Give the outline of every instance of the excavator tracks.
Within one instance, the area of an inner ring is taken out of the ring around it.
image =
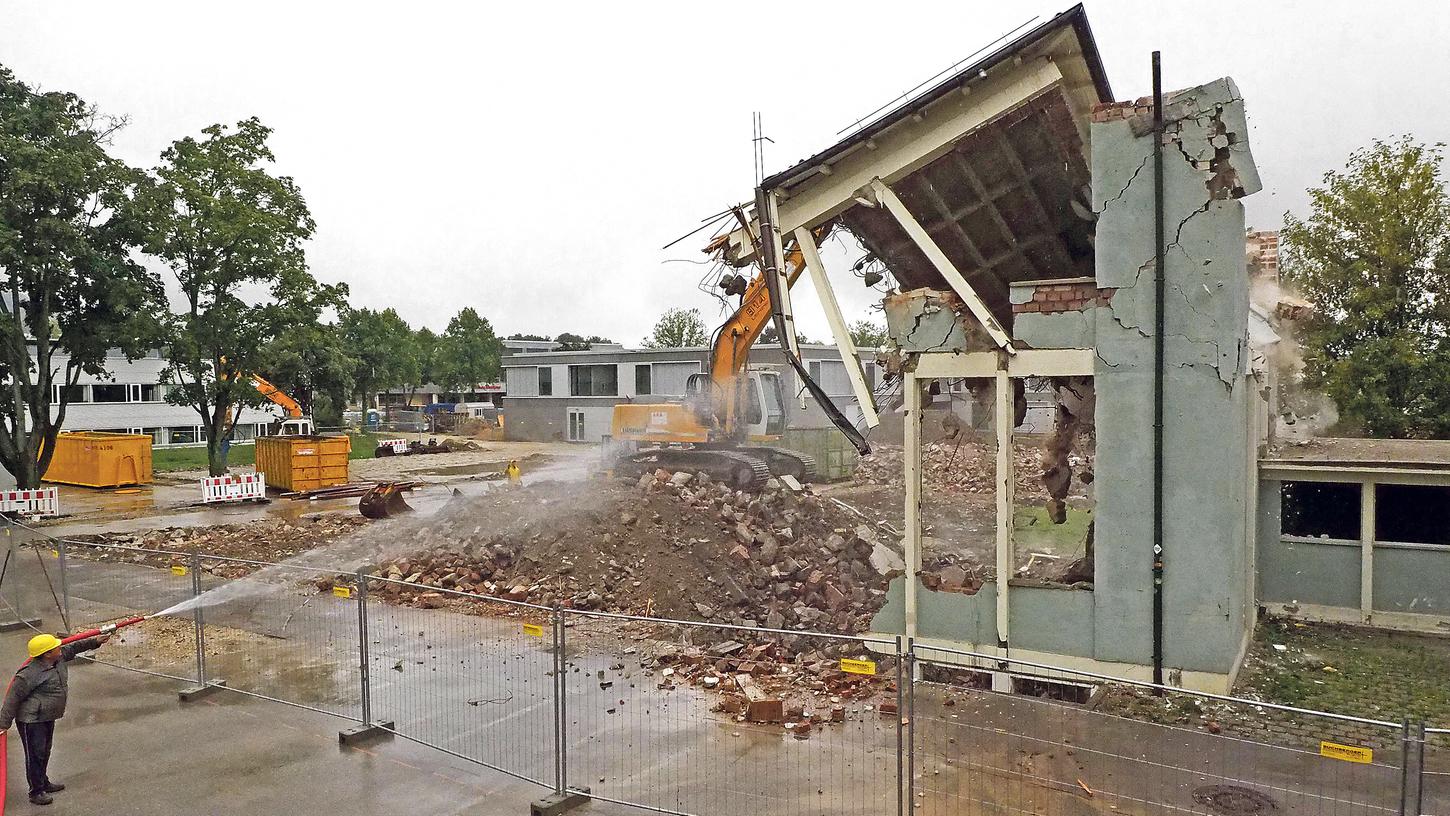
[[[771,474],[775,476],[788,475],[803,483],[813,482],[817,474],[815,458],[806,453],[790,449],[760,446],[738,449],[743,453],[763,460],[767,465]]]
[[[625,475],[637,476],[656,468],[674,471],[703,472],[711,478],[741,490],[754,491],[763,488],[772,475],[771,469],[764,460],[747,451],[708,449],[681,449],[658,448],[643,450],[622,458],[615,470]]]

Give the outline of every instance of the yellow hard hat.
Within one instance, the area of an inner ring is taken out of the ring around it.
[[[28,653],[31,658],[38,657],[62,645],[61,640],[52,634],[40,634],[31,638],[28,643]]]

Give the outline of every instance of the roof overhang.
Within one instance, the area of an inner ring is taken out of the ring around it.
[[[890,271],[903,288],[951,288],[918,245],[869,193],[873,181],[887,184],[1004,325],[1011,318],[1007,287],[1011,281],[1092,275],[1092,219],[1086,130],[1093,106],[1112,97],[1083,8],[1079,5],[1022,35],[812,157],[761,182],[778,200],[780,234],[834,223],[849,229]],[[730,234],[724,257],[737,267],[755,262],[754,244],[743,229]]]

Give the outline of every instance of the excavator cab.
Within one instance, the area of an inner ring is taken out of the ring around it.
[[[788,412],[780,375],[772,371],[751,370],[746,373],[745,403],[740,414],[745,426],[745,437],[753,441],[768,441],[780,438],[788,423]],[[709,423],[716,409],[715,401],[719,396],[712,391],[716,386],[709,374],[699,373],[691,376],[687,379],[685,401],[702,423]]]

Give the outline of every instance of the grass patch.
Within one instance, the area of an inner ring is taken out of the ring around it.
[[[1029,550],[1073,557],[1083,554],[1089,526],[1093,517],[1092,511],[1068,506],[1066,521],[1062,524],[1054,524],[1048,516],[1045,508],[1041,505],[1017,506],[1013,516],[1013,539],[1020,553]]]
[[[152,452],[153,472],[160,473],[191,470],[205,470],[208,466],[207,449],[202,446],[182,448],[154,448]],[[372,433],[351,434],[351,446],[350,459],[372,459],[379,439]],[[228,457],[228,466],[251,466],[255,464],[255,444],[232,445]]]

